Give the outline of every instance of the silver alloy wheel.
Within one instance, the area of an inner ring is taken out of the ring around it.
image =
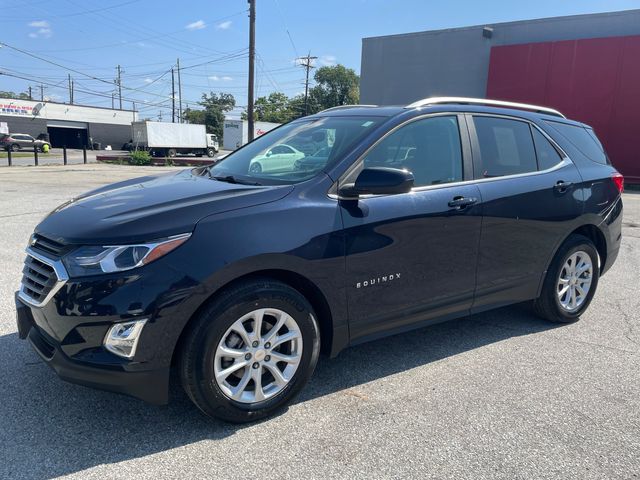
[[[591,258],[585,251],[577,251],[570,255],[565,262],[561,270],[557,283],[556,291],[560,305],[566,312],[575,312],[582,306],[588,295],[591,286],[593,274],[593,266]]]
[[[303,344],[301,332],[295,319],[285,312],[274,308],[256,309],[238,319],[224,334],[216,349],[214,360],[215,381],[227,397],[238,402],[251,404],[271,398],[283,390],[293,377],[301,360]]]

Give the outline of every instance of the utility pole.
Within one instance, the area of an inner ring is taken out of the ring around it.
[[[133,121],[137,120],[136,119],[136,106],[135,102],[132,102],[133,114],[132,113],[133,117]]]
[[[172,68],[171,71],[171,81],[172,91],[171,95],[172,103],[172,123],[175,123],[175,81],[174,68]]]
[[[29,100],[33,100],[32,95],[32,88],[30,85],[28,88],[29,96]]]
[[[45,88],[43,84],[41,84],[40,87],[40,101],[43,102],[44,100],[44,88]]]
[[[160,109],[158,118],[161,123],[162,119],[162,112]]]
[[[72,80],[70,74],[68,74],[68,80],[69,98],[69,103],[72,104],[73,104],[73,85]]]
[[[117,65],[117,76],[116,83],[118,87],[119,107],[120,110],[122,110],[122,96],[121,79],[121,75],[122,71],[120,65]]]
[[[178,113],[179,123],[183,123],[182,112],[182,94],[181,81],[180,66],[180,62],[178,57],[177,62],[177,73],[178,85],[179,105],[179,109]]]
[[[316,67],[312,66],[312,61],[317,59],[317,56],[311,56],[310,52],[306,57],[301,57],[299,58],[301,66],[303,66],[306,70],[305,91],[304,100],[305,116],[308,115],[308,101],[309,79],[309,74],[311,69]]]
[[[112,109],[115,109],[115,94],[116,93],[112,92],[111,97],[111,101]]]
[[[248,141],[251,142],[254,138],[254,92],[255,58],[255,31],[256,9],[256,0],[247,0],[250,6],[249,11],[250,26],[249,29],[249,61],[248,84],[248,103],[247,107],[248,129]]]

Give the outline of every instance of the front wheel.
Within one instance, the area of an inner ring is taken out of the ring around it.
[[[258,174],[262,172],[262,168],[260,163],[256,162],[250,164],[249,171],[251,173]]]
[[[208,157],[213,158],[215,156],[216,152],[214,149],[210,148],[211,149],[207,149],[206,153]]]
[[[543,318],[557,323],[569,323],[577,321],[588,307],[596,291],[599,278],[599,255],[592,241],[587,237],[580,235],[571,235],[559,249],[550,266],[545,279],[540,297],[534,301],[534,307],[537,314]]]
[[[268,279],[247,282],[225,292],[195,320],[184,340],[181,357],[180,372],[184,389],[199,409],[207,415],[238,423],[258,420],[270,415],[292,400],[311,377],[319,356],[320,340],[318,325],[312,307],[300,293],[288,285]]]
[[[10,148],[11,151],[13,152],[17,152],[21,149],[20,145],[16,144],[12,144]]]

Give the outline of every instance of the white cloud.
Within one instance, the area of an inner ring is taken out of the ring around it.
[[[150,78],[145,78],[144,81],[146,83],[151,83],[154,81]]]
[[[31,38],[49,38],[54,34],[48,22],[43,20],[32,21],[32,22],[28,23],[28,26],[35,30],[30,31],[28,35]]]
[[[218,29],[225,30],[230,28],[232,24],[232,21],[225,21],[216,25],[216,29]]]
[[[50,26],[48,22],[43,20],[39,20],[41,21],[33,21],[28,24],[28,26],[36,28],[49,28]]]
[[[210,79],[208,80],[217,81],[232,81],[233,79],[232,77],[228,76],[221,76],[213,75],[208,77]]]
[[[188,24],[185,28],[192,31],[206,28],[206,24],[203,20],[199,20]]]
[[[337,59],[335,56],[331,55],[323,55],[318,59],[318,63],[323,66],[332,66],[336,64],[337,63]]]

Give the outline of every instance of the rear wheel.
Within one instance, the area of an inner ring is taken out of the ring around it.
[[[10,148],[12,152],[17,152],[21,149],[20,145],[16,144],[12,144]]]
[[[284,406],[301,390],[311,376],[317,362],[320,346],[319,329],[311,306],[299,292],[287,285],[273,280],[266,279],[247,282],[225,292],[195,320],[184,340],[181,357],[180,371],[184,389],[199,409],[207,415],[233,422],[250,422],[266,417]]]
[[[582,313],[588,308],[597,288],[599,277],[599,257],[593,242],[587,237],[580,235],[571,235],[560,248],[551,264],[546,276],[540,297],[534,303],[534,307],[538,315],[553,322],[566,323],[577,321]]]
[[[176,149],[168,149],[167,151],[167,155],[169,158],[173,158],[176,157],[177,153]]]

